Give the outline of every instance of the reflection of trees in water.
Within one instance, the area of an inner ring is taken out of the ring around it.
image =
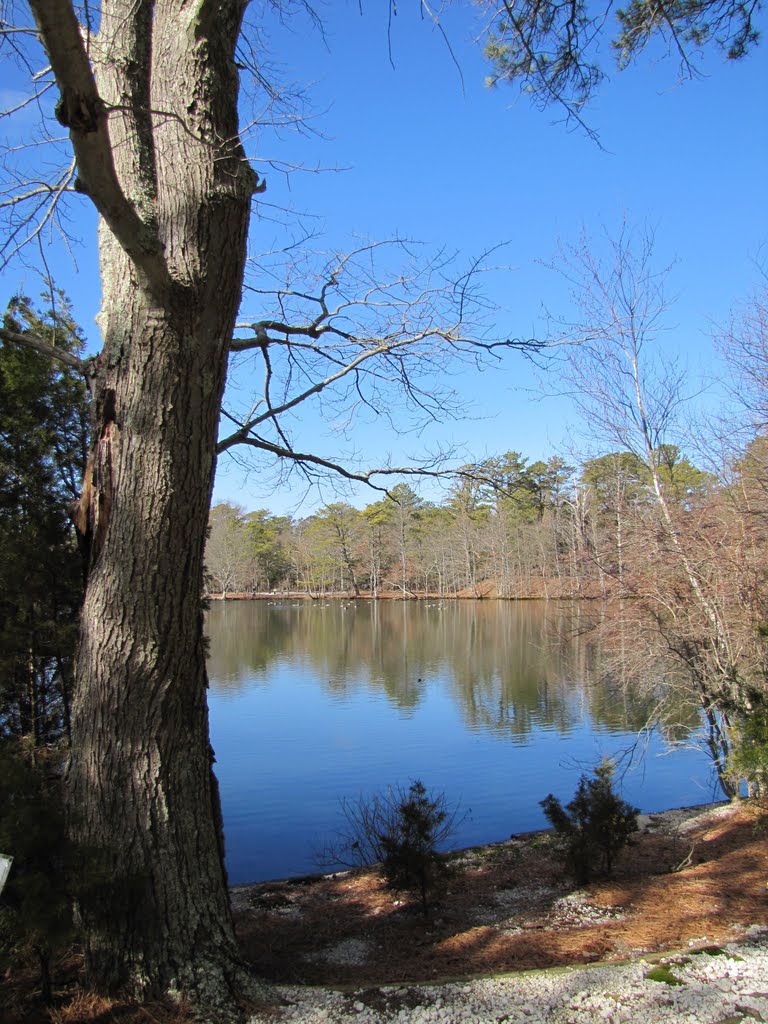
[[[308,667],[328,694],[340,698],[364,688],[385,693],[392,704],[405,711],[419,706],[428,685],[438,677],[446,680],[468,729],[515,737],[528,735],[535,727],[568,733],[587,713],[596,727],[612,731],[640,731],[652,718],[658,695],[651,686],[640,695],[616,669],[616,651],[605,651],[590,640],[588,613],[577,605],[464,600],[436,602],[248,602],[214,605],[209,612],[208,631],[211,637],[209,671],[215,691],[237,691],[265,677],[276,661]],[[664,732],[677,739],[699,725],[695,711],[670,703]]]
[[[505,614],[509,606],[502,604],[482,606],[467,627],[471,644],[458,651],[457,663],[462,667],[454,676],[454,686],[469,727],[513,736],[525,736],[535,727],[567,733],[584,717],[585,710],[596,727],[612,731],[636,731],[646,725],[653,708],[653,700],[637,698],[628,688],[618,687],[603,679],[599,664],[600,654],[590,647],[583,637],[583,614],[577,606],[530,604],[517,605],[517,614]]]
[[[547,609],[539,604],[508,605],[495,602],[480,604],[474,607],[460,605],[452,619],[452,667],[451,678],[454,694],[469,728],[514,736],[525,736],[535,728],[554,729],[561,732],[568,732],[580,716],[579,702],[566,680],[569,676],[566,652],[559,646],[551,647],[548,642]]]
[[[675,660],[659,651],[652,653],[643,632],[643,623],[633,602],[618,601],[601,605],[583,615],[575,605],[575,618],[564,628],[579,639],[572,645],[581,657],[579,676],[589,687],[591,712],[596,722],[611,723],[626,720],[628,728],[638,731],[650,725],[658,728],[668,743],[683,742],[701,730],[700,708],[694,700]]]
[[[236,693],[257,682],[265,682],[267,673],[277,659],[290,649],[293,624],[288,616],[272,614],[272,609],[265,606],[263,602],[214,602],[206,618],[206,634],[209,640],[208,673],[215,691]]]

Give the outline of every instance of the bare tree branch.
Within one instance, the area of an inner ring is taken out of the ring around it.
[[[83,360],[65,350],[52,345],[36,336],[30,333],[23,334],[0,327],[0,338],[6,341],[25,346],[52,358],[76,370],[87,377],[91,372],[93,361],[89,359]]]
[[[250,432],[246,433],[238,432],[218,444],[216,453],[220,454],[237,445],[245,445],[307,468],[311,467],[330,472],[350,482],[363,483],[382,493],[388,493],[388,489],[373,482],[373,478],[380,476],[417,476],[437,478],[455,475],[455,470],[430,469],[413,465],[397,467],[391,466],[384,466],[362,471],[351,470],[340,461],[323,458],[314,454],[296,451],[295,448],[282,446]]]
[[[257,436],[256,448],[264,446],[264,426],[270,422],[277,435],[269,441],[285,452],[293,450],[287,418],[311,401],[322,401],[337,426],[350,419],[354,410],[362,408],[385,419],[396,434],[417,430],[440,417],[461,415],[462,407],[448,380],[464,361],[479,366],[498,363],[507,349],[547,358],[547,343],[490,335],[499,311],[489,307],[478,288],[480,276],[488,270],[488,253],[470,262],[467,270],[457,267],[454,257],[441,251],[422,261],[415,256],[412,243],[398,239],[361,246],[343,255],[323,256],[317,269],[308,253],[301,264],[293,252],[281,273],[287,284],[275,290],[249,289],[259,302],[270,304],[274,315],[237,324],[250,335],[236,337],[231,344],[236,379],[247,370],[242,359],[252,352],[263,362],[266,372],[262,394],[257,402],[249,398],[247,410],[238,415],[229,409],[224,415],[238,428],[220,441],[221,452]],[[391,266],[388,261],[393,254],[406,259]]]
[[[10,232],[2,247],[5,262],[9,261],[29,243],[39,239],[45,227],[54,220],[60,199],[65,193],[76,191],[72,184],[76,173],[76,166],[74,160],[56,181],[48,183],[42,182],[20,194],[15,194],[0,203],[0,209],[13,207],[17,205],[29,204],[30,200],[40,200],[34,207],[31,217],[28,211],[15,230]]]
[[[61,94],[56,109],[57,120],[68,129],[78,167],[76,189],[88,195],[123,249],[143,276],[150,290],[166,289],[170,282],[159,239],[154,229],[144,222],[124,194],[116,173],[109,133],[109,112],[99,94],[79,24],[71,4],[64,0],[31,0],[30,6],[47,52]]]

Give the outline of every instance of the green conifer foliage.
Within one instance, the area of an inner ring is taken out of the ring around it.
[[[38,963],[42,998],[49,1002],[52,992],[51,963],[55,950],[72,937],[71,893],[68,888],[72,858],[65,832],[59,777],[49,772],[50,766],[45,758],[35,763],[26,744],[6,741],[0,745],[0,851],[13,857],[11,870],[0,900],[0,964],[5,960],[12,965],[31,957]]]
[[[36,747],[51,742],[67,733],[73,656],[82,584],[82,565],[71,521],[72,506],[78,497],[88,436],[86,386],[77,374],[49,357],[10,340],[0,341],[0,738],[31,736]],[[27,299],[13,299],[4,318],[5,329],[21,334],[30,331],[73,354],[83,345],[64,301],[56,311],[41,315],[34,312]]]
[[[379,836],[382,852],[382,864],[386,880],[391,888],[419,894],[424,915],[428,912],[428,896],[446,874],[446,864],[437,847],[440,838],[445,837],[445,824],[449,824],[450,814],[443,797],[430,795],[420,780],[414,780],[406,793],[400,793],[386,831]]]
[[[593,778],[582,775],[574,798],[563,808],[560,801],[551,793],[541,803],[547,818],[562,842],[567,864],[581,883],[588,881],[596,872],[610,874],[618,854],[630,841],[631,835],[636,832],[639,809],[632,806],[618,796],[613,789],[614,763],[606,759],[595,768]]]
[[[444,794],[430,791],[417,778],[407,788],[400,786],[390,788],[384,793],[342,802],[341,809],[345,824],[338,832],[336,839],[318,851],[317,861],[323,865],[371,866],[380,865],[387,883],[393,890],[418,894],[424,916],[428,914],[430,896],[450,872],[440,849],[455,832],[459,820],[457,808],[449,805]]]

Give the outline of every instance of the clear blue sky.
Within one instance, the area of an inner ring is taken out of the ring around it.
[[[261,133],[259,154],[297,163],[345,168],[344,172],[285,176],[268,170],[268,202],[313,214],[312,226],[326,232],[316,245],[341,249],[355,241],[403,235],[434,247],[447,246],[471,257],[502,241],[509,243],[501,259],[511,269],[488,280],[492,299],[503,307],[498,332],[525,337],[536,332],[543,306],[556,313],[566,300],[562,282],[537,262],[551,257],[558,241],[575,242],[584,227],[589,232],[615,228],[623,218],[655,229],[659,264],[676,259],[670,288],[678,297],[670,342],[686,354],[693,372],[711,371],[710,324],[726,322],[730,307],[750,293],[768,251],[768,205],[763,184],[768,158],[768,68],[765,46],[740,64],[726,63],[714,51],[701,63],[706,77],[678,85],[676,63],[643,58],[639,67],[613,76],[586,114],[605,148],[555,122],[559,112],[536,110],[512,88],[485,88],[486,67],[474,34],[472,9],[458,5],[442,18],[461,76],[440,34],[419,16],[416,4],[400,4],[391,32],[392,67],[388,52],[386,4],[332,3],[318,10],[325,24],[326,44],[303,18],[272,29],[270,47],[286,78],[307,86],[317,117],[312,123],[325,138],[284,132],[279,140]],[[519,356],[510,355],[502,369],[478,378],[464,373],[459,384],[476,418],[431,429],[422,439],[385,436],[372,424],[361,424],[354,443],[376,463],[389,451],[396,460],[438,442],[462,444],[475,457],[514,448],[535,459],[559,451],[571,434],[569,411],[564,401],[537,401],[530,393],[535,378]],[[76,314],[95,343],[98,336],[93,321],[99,302],[93,215],[85,211],[76,223],[78,272],[58,253],[54,274],[75,301]],[[226,460],[219,468],[215,499],[294,512],[301,489],[271,494],[255,469],[247,475]],[[344,449],[308,411],[299,448],[315,443],[327,454]],[[18,267],[2,274],[0,301],[21,287],[34,294],[38,289],[34,276]],[[269,217],[253,219],[253,251],[269,248],[278,233]],[[331,493],[309,498],[300,515]]]

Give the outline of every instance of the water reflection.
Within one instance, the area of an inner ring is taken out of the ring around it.
[[[606,756],[617,757],[634,745],[655,704],[616,682],[601,684],[605,665],[616,661],[585,642],[586,611],[578,605],[468,601],[426,602],[249,602],[213,605],[208,615],[211,730],[221,791],[230,878],[234,883],[315,871],[312,850],[332,833],[340,800],[420,778],[468,811],[455,845],[485,842],[546,825],[538,802],[550,791],[567,800],[575,790],[579,774]],[[621,774],[624,797],[647,812],[712,799],[708,764],[701,753],[679,747],[671,757],[659,736],[652,736],[641,768]],[[682,707],[670,722],[679,738],[696,726],[698,720]]]
[[[234,695],[251,686],[268,684],[271,670],[280,661],[307,667],[330,698],[345,699],[362,689],[381,692],[401,712],[413,711],[423,703],[428,686],[437,678],[447,684],[467,729],[516,738],[528,736],[534,729],[545,728],[568,734],[587,714],[596,728],[638,732],[649,720],[656,704],[652,696],[641,697],[622,685],[603,681],[599,653],[585,641],[585,612],[577,606],[478,601],[414,602],[272,602],[216,603],[207,618],[210,638],[209,672],[214,693]],[[668,711],[678,739],[699,725],[695,713],[679,707]]]

